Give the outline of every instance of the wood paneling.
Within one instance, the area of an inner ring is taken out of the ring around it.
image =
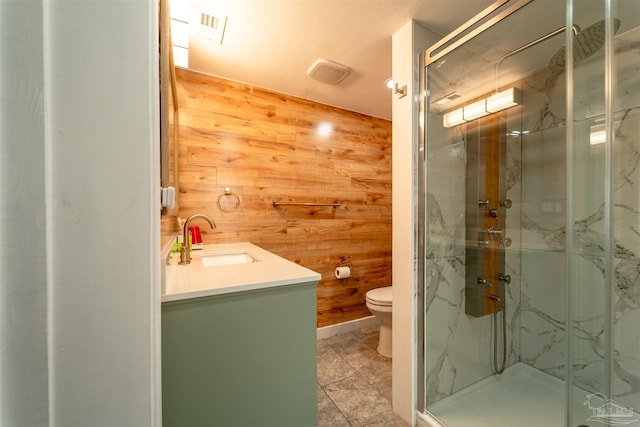
[[[501,130],[499,115],[495,115],[486,118],[486,132],[485,191],[485,195],[487,199],[491,200],[491,208],[499,209],[499,201],[502,199],[500,193],[500,158]],[[484,265],[485,276],[492,284],[485,289],[484,314],[490,314],[500,310],[500,304],[489,296],[500,296],[500,282],[498,278],[500,273],[499,269],[500,257],[504,256],[504,252],[495,238],[487,234],[485,237],[490,243],[489,247],[485,250]],[[489,210],[485,208],[484,225],[484,229],[488,230],[492,228],[500,230],[502,228],[499,218],[488,215]]]
[[[290,260],[320,273],[323,277],[317,288],[318,326],[326,326],[371,315],[365,307],[365,294],[369,289],[391,285],[391,122],[227,80],[179,69],[177,75],[180,121],[179,160],[179,197],[181,218],[201,211],[215,218],[217,227],[214,231],[200,224],[205,243],[249,241]],[[226,214],[217,207],[217,200],[227,186],[240,197],[241,205],[238,211]],[[272,207],[273,200],[293,202],[339,202],[341,207]],[[353,267],[350,279],[336,280],[333,270],[343,259],[351,261]],[[331,131],[322,131],[321,125],[330,125]]]

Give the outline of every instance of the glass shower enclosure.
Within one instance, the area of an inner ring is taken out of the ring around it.
[[[597,426],[640,425],[640,3],[636,0],[501,0],[425,52],[422,82],[424,86],[421,177],[420,266],[423,274],[419,286],[422,346],[420,350],[419,425],[458,427]]]

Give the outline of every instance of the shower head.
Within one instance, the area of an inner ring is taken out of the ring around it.
[[[573,59],[575,64],[593,55],[603,47],[605,40],[605,20],[596,23],[581,31],[574,35],[573,46]],[[552,57],[549,64],[549,69],[554,73],[559,73],[564,71],[566,63],[565,51],[567,47],[563,45]],[[613,19],[614,26],[613,33],[616,34],[620,26],[620,19]]]

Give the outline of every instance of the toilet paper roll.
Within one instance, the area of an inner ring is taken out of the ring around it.
[[[350,277],[351,271],[350,267],[337,267],[335,270],[335,277],[338,279],[345,279]]]

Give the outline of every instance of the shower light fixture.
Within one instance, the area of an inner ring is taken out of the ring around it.
[[[459,108],[443,115],[443,123],[444,127],[449,128],[466,122],[463,117],[463,109]]]
[[[597,123],[589,127],[589,140],[591,146],[600,145],[606,143],[608,138],[606,124],[601,121],[605,119],[595,121]],[[624,118],[619,116],[617,116],[614,120],[612,125],[614,130],[614,134],[613,136],[615,139],[616,130],[621,128]]]
[[[489,114],[486,108],[486,99],[481,99],[481,100],[474,102],[463,107],[463,116],[464,120],[469,121],[485,116]]]
[[[602,144],[606,142],[606,130],[605,125],[595,125],[590,128],[590,145],[597,145]]]
[[[491,113],[494,113],[515,106],[519,105],[521,102],[521,91],[517,88],[513,87],[511,88],[494,94],[490,96],[486,99],[486,110]]]
[[[521,102],[521,91],[517,88],[513,87],[496,93],[490,96],[466,105],[462,107],[444,114],[443,117],[443,126],[448,128],[494,113],[519,105]]]

